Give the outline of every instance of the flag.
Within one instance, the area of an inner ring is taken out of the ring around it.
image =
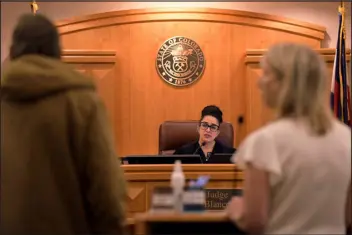
[[[344,123],[350,126],[352,125],[351,118],[350,94],[349,81],[346,69],[347,68],[346,55],[346,49],[345,45],[346,37],[344,12],[344,8],[343,3],[339,8],[339,20],[338,37],[335,55],[333,71],[331,87],[331,107],[333,111],[335,116]]]
[[[35,0],[33,0],[30,5],[31,6],[31,10],[34,16],[36,13],[39,9],[38,5]]]

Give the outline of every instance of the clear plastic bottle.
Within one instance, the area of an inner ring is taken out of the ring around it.
[[[173,190],[174,201],[175,209],[176,212],[182,212],[183,210],[183,193],[185,185],[185,177],[182,168],[181,161],[177,160],[174,165],[173,174],[172,172],[171,179],[171,186]]]

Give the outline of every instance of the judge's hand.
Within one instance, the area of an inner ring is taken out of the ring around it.
[[[243,224],[244,214],[243,199],[244,198],[235,196],[235,197],[232,198],[228,204],[226,210],[227,214],[231,221],[233,221],[237,226],[243,230],[245,230],[244,223]]]

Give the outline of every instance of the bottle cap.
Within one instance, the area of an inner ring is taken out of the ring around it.
[[[174,168],[174,172],[182,172],[182,165],[180,160],[176,160],[175,163]]]

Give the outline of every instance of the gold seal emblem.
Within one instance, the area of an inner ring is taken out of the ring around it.
[[[205,67],[205,60],[204,55],[201,49],[197,43],[190,39],[185,37],[177,36],[165,41],[158,51],[156,62],[156,68],[160,77],[169,84],[177,86],[186,86],[191,84],[198,80],[202,75],[204,71]]]

